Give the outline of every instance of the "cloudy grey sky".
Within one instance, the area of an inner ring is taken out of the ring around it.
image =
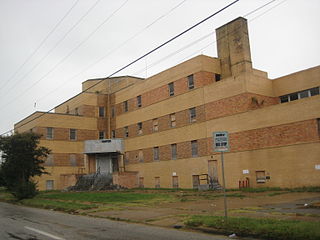
[[[230,3],[233,0],[85,0],[0,0],[0,110],[1,114],[0,127],[0,134],[13,128],[13,124],[36,111],[46,111],[81,91],[81,83],[87,79],[108,76],[123,66]],[[276,0],[263,8],[246,16],[249,22],[249,29],[252,57],[254,67],[268,72],[270,79],[315,66],[320,64],[320,0]],[[217,57],[214,29],[238,17],[243,16],[272,0],[240,0],[239,2],[141,61],[118,74],[148,77],[199,54],[204,54]]]

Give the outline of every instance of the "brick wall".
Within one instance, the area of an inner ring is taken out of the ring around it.
[[[94,130],[77,129],[77,141],[81,141],[94,139],[98,139],[98,131]],[[58,140],[69,141],[70,139],[69,140],[70,129],[68,128],[53,128],[53,139],[51,140]],[[37,133],[42,135],[41,139],[46,139],[47,132],[47,128],[45,127],[37,127],[34,131]]]
[[[113,184],[119,185],[123,187],[130,188],[137,188],[138,186],[138,172],[120,172],[122,173],[116,172],[118,173],[113,173]]]
[[[51,156],[53,164],[53,166],[73,166],[70,159],[70,155],[74,155],[76,165],[74,166],[84,166],[84,156],[83,154],[73,153],[52,153]],[[43,165],[48,166],[47,162]]]

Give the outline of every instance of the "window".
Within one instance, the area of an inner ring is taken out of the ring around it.
[[[77,133],[76,129],[70,129],[69,136],[71,141],[72,140],[76,140],[77,138]]]
[[[159,159],[159,147],[154,147],[153,150],[153,159],[154,161],[158,161]]]
[[[105,107],[99,107],[99,117],[105,117]]]
[[[197,140],[193,140],[192,142],[191,140],[191,149],[192,157],[197,157],[198,155],[198,145]]]
[[[139,177],[139,188],[144,188],[144,177]]]
[[[175,113],[171,114],[170,114],[169,118],[170,116],[170,127],[175,127],[176,125],[176,118]]]
[[[160,177],[155,177],[155,188],[160,188]]]
[[[128,112],[128,101],[124,101],[123,104],[124,112]]]
[[[177,160],[177,144],[171,144],[171,159],[175,160],[176,158]]]
[[[142,105],[142,99],[140,94],[138,97],[137,95],[137,107],[141,107]]]
[[[113,119],[115,116],[115,108],[114,105],[111,109],[111,115]]]
[[[196,108],[194,107],[195,108],[190,108],[189,111],[190,121],[191,123],[196,121]]]
[[[266,181],[265,171],[256,171],[256,182],[259,183],[265,183]]]
[[[105,132],[103,131],[99,131],[99,139],[104,139],[105,137]]]
[[[69,156],[70,160],[70,165],[72,166],[76,166],[77,165],[76,160],[76,155],[74,154],[70,154],[70,158]]]
[[[125,164],[129,164],[129,153],[127,152],[125,152],[124,157]]]
[[[79,115],[79,113],[78,108],[75,108],[75,115]]]
[[[158,131],[158,119],[153,119],[153,130],[154,132]]]
[[[297,92],[286,95],[280,96],[280,102],[283,103],[292,101],[300,99],[307,98],[312,96],[319,95],[320,88],[318,87],[314,87],[316,88],[313,88]]]
[[[174,96],[174,83],[172,82],[173,83],[169,83],[168,86],[169,92],[169,96]]]
[[[52,127],[47,127],[47,130],[46,139],[53,139],[54,135],[54,131]]]
[[[54,190],[54,180],[46,180],[46,190]]]
[[[215,74],[215,81],[217,82],[221,80],[221,75],[219,74]]]
[[[139,150],[138,156],[139,160],[139,162],[143,162],[144,160],[143,154],[143,150]]]
[[[116,138],[116,134],[115,130],[112,130],[111,132],[111,136],[112,138]]]
[[[142,128],[142,122],[140,122],[137,124],[138,134],[139,135],[141,135],[143,133]]]
[[[172,176],[172,187],[175,188],[179,188],[178,176]]]
[[[44,165],[47,166],[53,166],[54,164],[54,159],[52,154],[49,154],[46,159]]]
[[[129,137],[129,130],[127,125],[125,128],[124,126],[124,137]]]
[[[194,78],[193,74],[191,75],[190,75],[187,77],[188,81],[188,86],[189,90],[193,89],[194,87]]]

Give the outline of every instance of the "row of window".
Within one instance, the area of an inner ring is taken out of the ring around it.
[[[196,112],[196,108],[194,107],[189,109],[189,122],[192,123],[196,122],[196,116],[197,118]],[[169,126],[173,128],[174,127],[176,127],[176,117],[175,113],[173,113],[169,115]],[[153,118],[152,127],[152,131],[155,132],[159,131],[159,123],[158,118],[154,119]],[[137,123],[137,133],[138,135],[142,135],[143,133],[143,124],[144,123],[141,122]],[[125,127],[124,128],[124,137],[129,137],[129,127],[127,126]],[[115,130],[112,130],[112,138],[115,138],[116,136]]]
[[[320,87],[314,87],[316,88],[312,88],[305,90],[293,93],[286,95],[280,96],[280,99],[281,103],[282,103],[288,102],[296,100],[313,96],[318,95],[319,95],[320,89]]]
[[[46,130],[46,139],[53,139],[54,137],[54,128],[50,127],[47,127]],[[69,129],[69,139],[72,140],[77,140],[77,130],[75,129]]]
[[[45,166],[53,166],[55,165],[54,156],[55,155],[49,154],[47,157],[47,158],[45,162]],[[77,159],[75,154],[70,154],[69,157],[69,162],[70,166],[77,166]]]
[[[179,181],[178,176],[172,176],[172,187],[175,188],[179,188]],[[159,188],[161,187],[160,184],[160,177],[156,177],[154,178],[155,188]],[[139,177],[139,188],[144,188],[144,177]]]
[[[198,141],[196,140],[194,140],[190,142],[191,144],[191,156],[194,157],[198,157]],[[171,158],[172,160],[176,160],[178,157],[177,144],[175,143],[176,144],[171,144],[170,149],[171,147]],[[153,161],[160,161],[160,150],[158,146],[154,147],[153,148]],[[144,162],[143,150],[139,150],[138,154],[138,158],[139,162]],[[128,155],[128,153],[126,153],[125,156],[126,159],[125,159],[127,163],[129,162]]]

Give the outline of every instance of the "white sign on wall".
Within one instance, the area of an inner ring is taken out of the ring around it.
[[[245,169],[247,170],[243,170],[243,174],[249,174],[249,170]]]
[[[315,169],[318,170],[320,170],[320,164],[316,164],[318,165],[315,165]]]

